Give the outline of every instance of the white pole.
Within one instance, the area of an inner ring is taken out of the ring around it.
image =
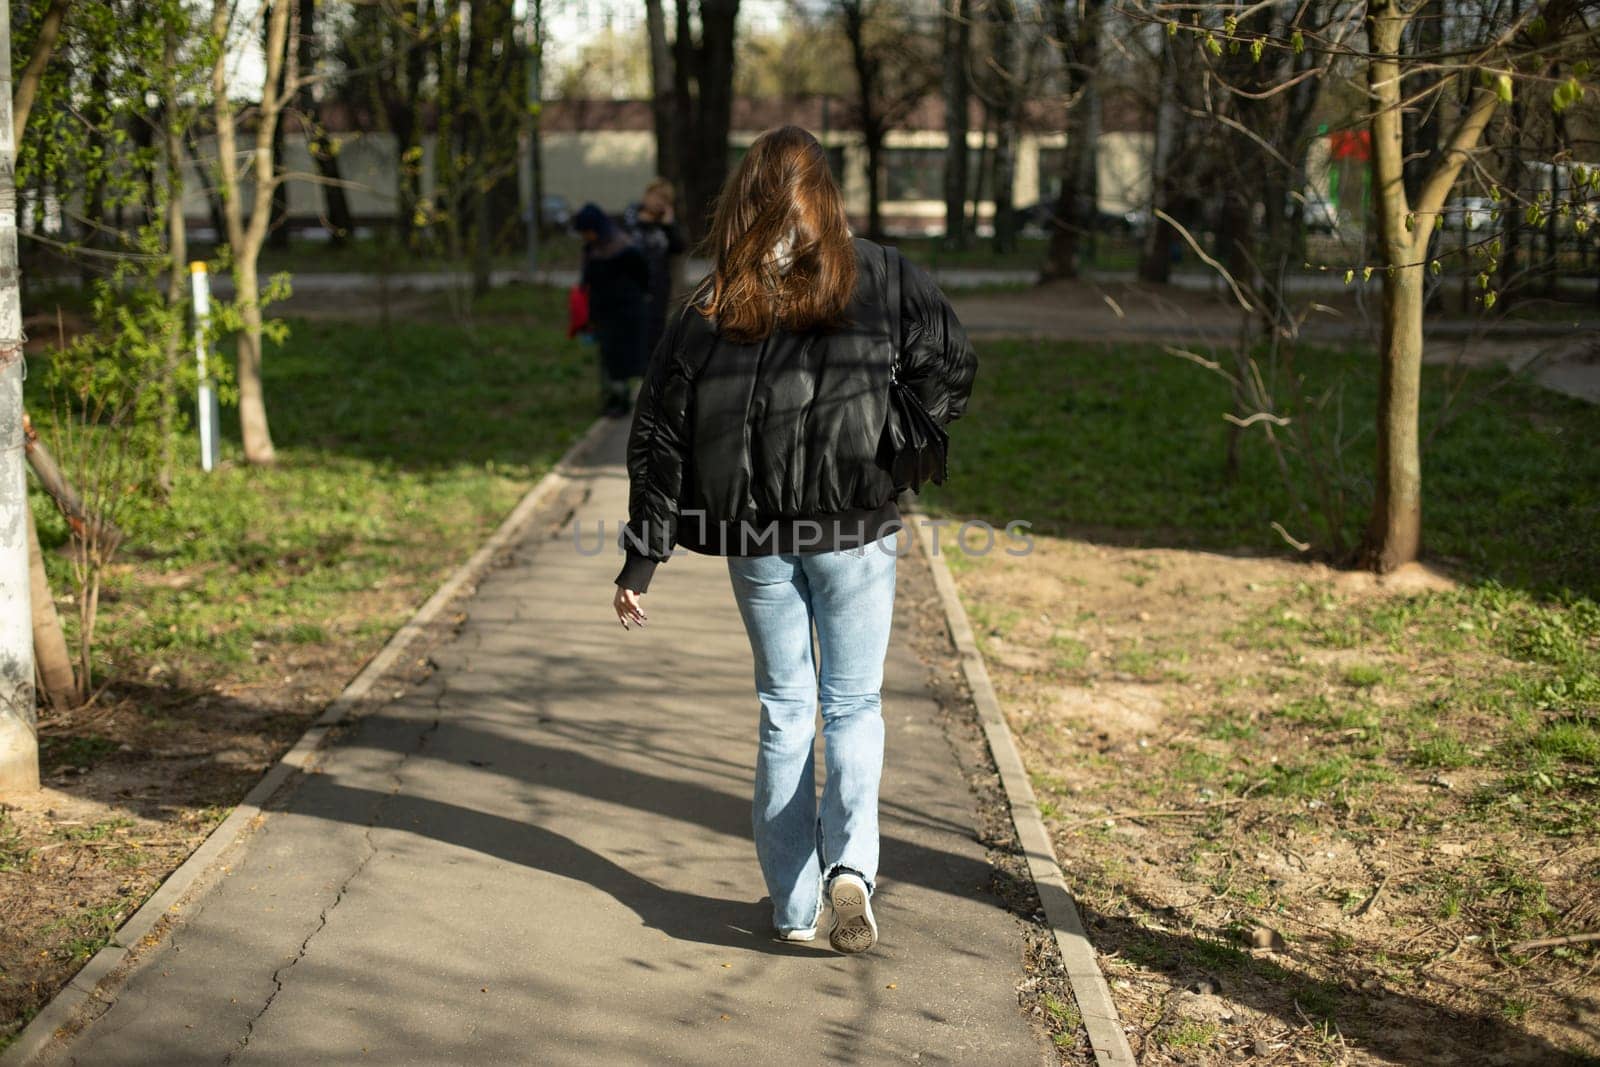
[[[208,472],[214,470],[218,455],[218,406],[215,392],[210,381],[208,368],[209,350],[209,304],[210,290],[207,266],[204,261],[192,261],[190,265],[194,314],[194,338],[198,375],[197,416],[202,469]]]
[[[9,0],[0,0],[0,798],[38,791],[39,781],[28,549],[27,492],[23,430],[23,362],[14,173],[15,149],[13,126],[11,46]]]

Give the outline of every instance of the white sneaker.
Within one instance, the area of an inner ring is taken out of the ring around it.
[[[786,942],[811,942],[816,938],[817,930],[815,926],[800,928],[793,929],[777,928],[775,936],[776,940]]]
[[[858,953],[870,949],[877,942],[878,932],[865,882],[859,876],[842,872],[833,879],[829,892],[833,913],[833,920],[830,932],[830,942],[833,948],[843,953]]]

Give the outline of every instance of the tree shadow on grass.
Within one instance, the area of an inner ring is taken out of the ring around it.
[[[1102,958],[1114,956],[1167,978],[1177,996],[1197,981],[1208,980],[1222,999],[1275,1018],[1285,1027],[1334,1052],[1340,1043],[1404,1064],[1520,1064],[1560,1067],[1594,1064],[1595,1060],[1525,1032],[1502,1017],[1459,1010],[1418,993],[1395,990],[1377,967],[1352,961],[1340,983],[1312,977],[1296,968],[1293,945],[1280,953],[1265,954],[1246,950],[1227,931],[1194,927],[1182,932],[1148,926],[1138,916],[1159,913],[1158,905],[1131,895],[1132,913],[1119,916],[1087,909],[1082,910],[1089,937]],[[1575,1013],[1584,1007],[1576,997],[1562,996],[1562,1006]],[[1124,1023],[1143,1024],[1147,1043],[1156,1021],[1124,1018]]]

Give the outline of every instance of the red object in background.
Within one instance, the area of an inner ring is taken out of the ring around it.
[[[567,335],[570,340],[589,327],[589,302],[587,286],[578,285],[572,287],[569,291],[568,309],[569,313],[568,331]]]
[[[1369,129],[1333,131],[1330,135],[1330,154],[1333,161],[1348,159],[1358,162],[1368,162],[1371,158],[1371,139]]]

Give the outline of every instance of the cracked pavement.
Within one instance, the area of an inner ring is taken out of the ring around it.
[[[353,722],[271,811],[158,947],[148,950],[103,1012],[43,1061],[89,1065],[638,1063],[879,1062],[1038,1064],[1056,1061],[1019,1010],[1015,985],[1025,977],[1023,928],[989,891],[991,869],[975,836],[973,806],[907,634],[906,602],[925,596],[930,580],[914,558],[903,561],[896,637],[886,670],[881,945],[865,957],[840,957],[826,946],[775,943],[748,827],[756,716],[749,653],[721,560],[684,555],[660,569],[648,599],[649,629],[624,633],[610,609],[616,521],[625,513],[624,422],[618,421],[569,485],[567,522],[537,521],[459,610],[467,616],[457,635],[431,650],[434,674]],[[601,521],[607,550],[593,554]]]

